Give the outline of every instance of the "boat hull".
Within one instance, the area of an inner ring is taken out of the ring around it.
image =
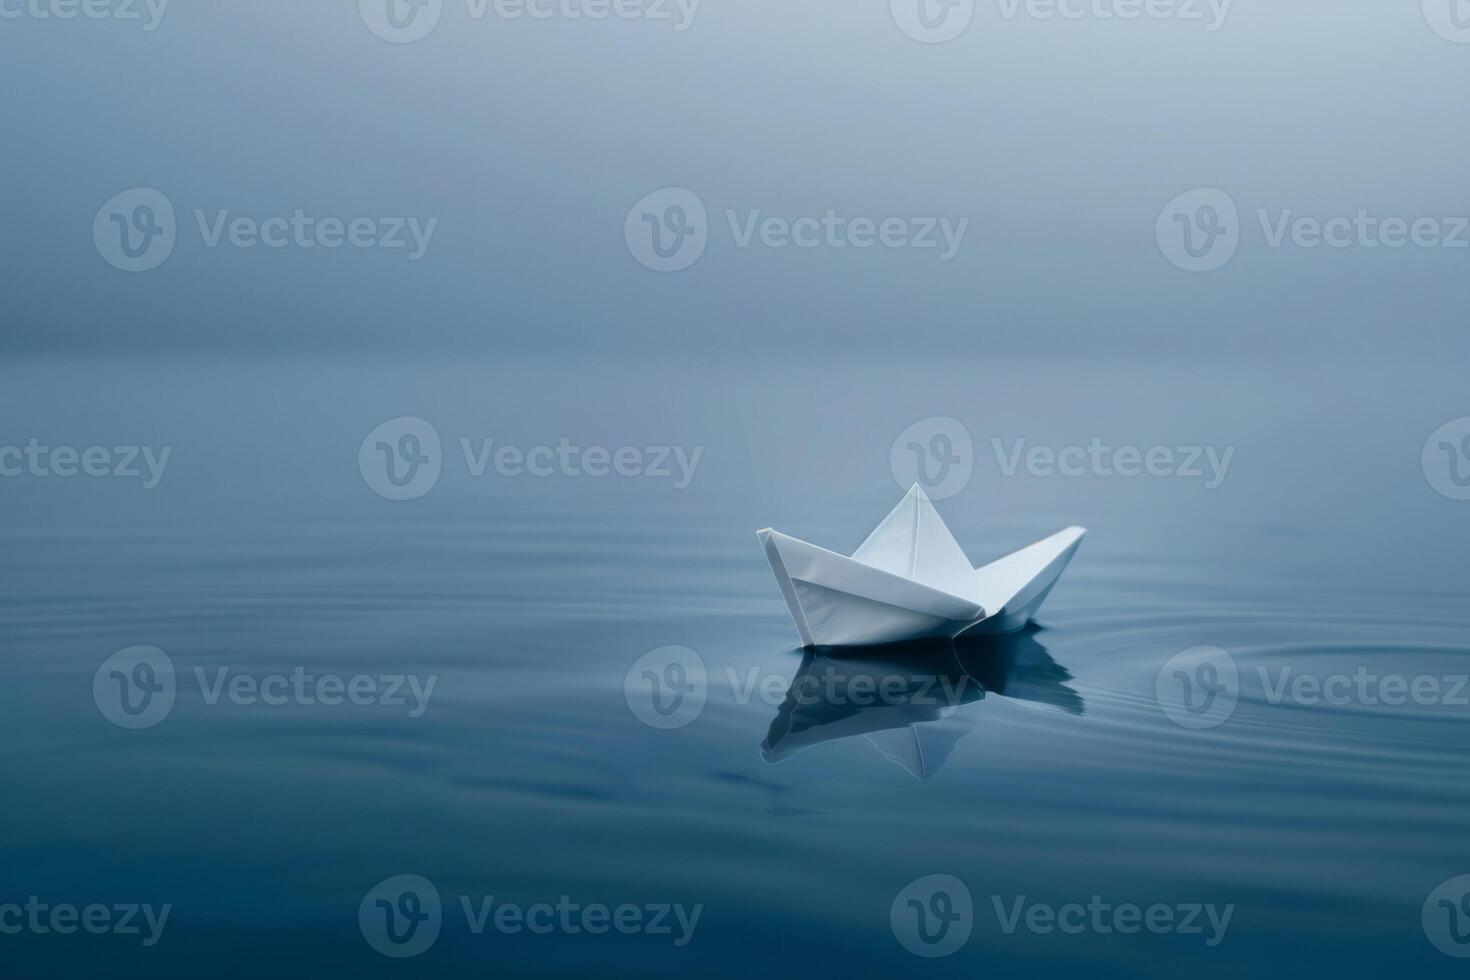
[[[874,646],[928,638],[954,638],[963,633],[1000,634],[1017,632],[1030,623],[1073,557],[1086,531],[1079,527],[1071,527],[975,570],[917,487],[851,558],[769,529],[757,532],[804,648]]]
[[[804,647],[861,646],[892,643],[914,638],[955,637],[986,617],[984,609],[975,603],[946,594],[773,531],[757,532]]]

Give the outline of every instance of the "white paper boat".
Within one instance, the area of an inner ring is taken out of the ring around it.
[[[874,645],[928,637],[954,637],[966,631],[1001,633],[1022,629],[1034,616],[1080,544],[1086,529],[1074,526],[980,568],[975,569],[917,483],[850,558],[767,528],[757,533],[805,647]]]

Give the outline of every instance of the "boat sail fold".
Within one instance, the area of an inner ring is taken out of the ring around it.
[[[1000,633],[1021,630],[1034,616],[1079,546],[1086,529],[1074,526],[980,568],[974,568],[920,486],[916,483],[850,558],[767,528],[757,533],[804,647],[863,646],[930,637],[954,637],[966,631]]]

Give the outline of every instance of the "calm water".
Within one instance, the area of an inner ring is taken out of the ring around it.
[[[1419,466],[1424,439],[1463,409],[1448,366],[1318,365],[1309,391],[1296,364],[706,366],[525,364],[336,366],[22,364],[5,369],[3,444],[172,446],[171,462],[155,490],[124,479],[0,479],[6,520],[0,570],[4,654],[0,901],[171,905],[157,945],[124,935],[4,936],[13,975],[241,976],[1107,975],[1450,975],[1459,965],[1432,946],[1420,916],[1431,890],[1470,869],[1470,706],[1275,695],[1282,682],[1359,673],[1450,680],[1470,671],[1469,507],[1434,493]],[[1091,533],[1034,630],[1004,641],[912,646],[861,660],[804,656],[752,532],[767,525],[848,551],[899,497],[888,449],[906,425],[932,414],[961,418],[975,437],[974,478],[938,508],[975,561],[1077,522]],[[694,479],[471,476],[457,440],[553,446],[564,436],[583,445],[704,447]],[[1004,476],[990,442],[1083,446],[1096,435],[1116,445],[1236,447],[1219,488],[1186,477]],[[460,902],[703,906],[691,935],[473,932]],[[1005,930],[996,909],[1087,902],[1234,907],[1223,935],[1130,933]],[[361,438],[384,419],[409,413],[431,420],[444,441],[442,478],[421,500],[389,502],[367,489],[356,463]],[[425,711],[395,704],[243,703],[210,693],[221,679],[291,673],[434,680]],[[375,953],[359,924],[359,906],[380,881],[406,873],[431,880],[444,904],[439,937],[420,957],[399,961]],[[940,873],[963,881],[974,913],[969,943],[947,959],[919,960],[896,939],[889,910],[910,882]],[[135,644],[164,650],[177,673],[173,709],[155,726],[129,731],[105,718],[92,684],[105,658]],[[1239,672],[1229,716],[1209,729],[1177,725],[1160,705],[1155,683],[1172,656],[1203,644],[1226,650]],[[702,712],[678,730],[644,725],[630,705],[643,655],[671,644],[695,650],[707,673]],[[906,678],[904,693],[879,706],[850,704],[861,678]],[[847,695],[797,704],[785,689],[798,675]],[[927,704],[923,679],[951,684],[952,704]]]

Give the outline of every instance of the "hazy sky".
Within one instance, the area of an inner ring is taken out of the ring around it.
[[[537,0],[551,17],[508,19],[474,0],[446,0],[417,12],[399,0],[397,23],[434,29],[408,44],[370,0],[260,0],[234,5],[137,0],[138,20],[39,17],[54,0],[0,0],[0,124],[6,147],[0,214],[1,346],[13,352],[543,352],[567,349],[704,354],[1128,354],[1290,349],[1465,356],[1470,234],[1454,217],[1470,215],[1464,95],[1470,55],[1454,21],[1405,1],[1153,0],[1135,20],[1118,19],[1118,0],[1061,0],[1068,17],[1041,3],[983,0],[948,11],[928,0],[927,23],[965,27],[953,40],[925,44],[916,0],[684,0],[618,0],[627,17],[571,18],[600,0]],[[174,210],[172,252],[151,272],[121,272],[102,252],[151,228],[130,189],[155,188]],[[1183,222],[1235,229],[1236,251],[1213,272],[1187,272],[1166,255]],[[689,229],[705,251],[681,271],[654,272],[629,241]],[[1223,190],[1239,217],[1203,214],[1199,197],[1159,220],[1172,198],[1199,187]],[[1374,229],[1392,218],[1420,225],[1420,243],[1388,248]],[[1317,244],[1299,217],[1338,222],[1343,248]],[[687,188],[707,213],[671,212],[666,188]]]

